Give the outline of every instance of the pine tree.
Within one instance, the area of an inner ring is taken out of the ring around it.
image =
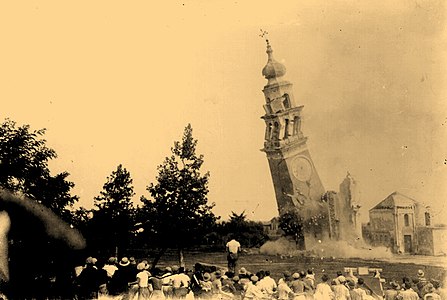
[[[148,218],[153,221],[149,223],[150,230],[154,232],[161,247],[160,255],[154,259],[153,266],[157,263],[159,259],[168,248],[177,248],[179,256],[179,264],[184,266],[183,255],[183,249],[195,243],[197,239],[204,236],[215,225],[216,217],[211,210],[215,203],[209,204],[207,200],[209,173],[201,174],[200,169],[204,161],[202,155],[196,155],[197,140],[192,137],[192,128],[189,123],[184,131],[182,141],[176,141],[171,149],[172,155],[165,158],[164,162],[158,168],[157,182],[149,185],[147,189],[152,197],[152,201],[142,197],[143,206]]]
[[[90,228],[93,231],[95,243],[97,248],[104,248],[98,250],[105,250],[109,252],[114,251],[116,256],[119,250],[124,250],[128,245],[131,238],[134,227],[134,222],[135,210],[132,203],[132,197],[135,195],[132,184],[133,181],[129,172],[120,164],[117,168],[107,179],[99,196],[94,198],[94,204],[96,209],[94,210]]]

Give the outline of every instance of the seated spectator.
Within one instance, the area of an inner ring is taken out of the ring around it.
[[[411,283],[407,282],[405,282],[403,286],[404,288],[405,289],[401,291],[397,297],[397,299],[402,300],[418,300],[420,299],[418,295],[412,288],[412,287]]]
[[[179,269],[178,267],[178,272],[173,278],[172,284],[173,286],[173,291],[174,297],[179,298],[185,298],[189,291],[189,287],[191,279],[190,279],[188,275],[185,274],[185,269],[184,267],[180,267]]]
[[[244,291],[245,285],[239,281],[241,280],[239,276],[235,276],[232,278],[235,291],[234,295],[234,299],[238,300],[242,299],[242,296]]]
[[[120,261],[118,265],[118,270],[115,271],[114,275],[109,282],[108,290],[111,295],[117,295],[126,294],[129,289],[129,283],[135,281],[135,277],[136,275],[132,267],[128,258],[124,256]]]
[[[138,300],[147,300],[150,298],[151,294],[151,289],[149,287],[149,277],[151,277],[151,275],[149,271],[148,270],[149,266],[146,263],[142,262],[136,265],[138,266],[136,267],[139,272],[136,276],[137,281],[138,293]]]
[[[278,280],[278,285],[283,281],[287,283],[288,284],[290,283],[291,277],[291,273],[288,271],[287,271],[283,273],[283,277]]]
[[[315,275],[313,271],[314,270],[309,269],[307,270],[306,279],[313,284],[311,284],[311,285],[314,290],[315,288]]]
[[[200,281],[201,289],[200,297],[204,299],[211,299],[213,294],[212,293],[213,285],[211,281],[211,275],[208,273],[204,273],[203,276],[203,280]]]
[[[419,282],[423,284],[424,285],[429,282],[427,280],[425,277],[425,274],[423,270],[419,269],[417,273],[417,275]]]
[[[350,293],[348,289],[344,284],[347,281],[343,278],[345,277],[341,275],[336,278],[335,280],[335,282],[336,284],[332,287],[334,294],[336,300],[348,300],[351,298]],[[341,281],[344,280],[343,282]]]
[[[226,294],[229,294],[234,295],[236,291],[234,284],[233,278],[235,277],[233,273],[231,272],[226,272],[225,275],[222,276],[222,292]]]
[[[117,262],[117,258],[115,257],[110,257],[107,262],[104,266],[103,269],[107,272],[107,276],[110,278],[112,278],[116,270],[118,270],[118,267],[116,266]]]
[[[400,290],[400,285],[393,281],[391,281],[387,289],[385,289],[384,294],[384,300],[395,300]]]
[[[197,262],[194,266],[193,275],[192,273],[190,284],[190,288],[193,293],[195,297],[200,297],[201,291],[202,290],[201,283],[202,279],[203,281],[202,270],[202,265],[198,263]]]
[[[259,280],[260,279],[256,276],[255,275],[251,276],[250,280],[246,285],[245,287],[244,300],[258,300],[264,298],[265,296],[260,289],[256,285]]]
[[[445,287],[442,287],[440,281],[436,280],[432,280],[432,283],[434,288],[434,292],[441,296],[441,298],[442,300],[447,299],[447,291]]]
[[[328,283],[329,279],[329,277],[325,274],[324,274],[321,279],[322,283],[317,284],[315,291],[314,298],[316,300],[334,300],[334,294],[331,288]],[[355,300],[362,300],[362,298],[358,298],[360,299],[352,299]]]
[[[165,298],[164,293],[163,295],[162,288],[163,286],[162,279],[158,277],[162,274],[161,270],[157,268],[155,268],[154,270],[153,268],[153,272],[152,276],[150,276],[148,280],[149,282],[152,287],[152,291],[151,300],[164,300]]]
[[[294,295],[288,284],[289,280],[284,278],[281,278],[278,282],[277,288],[277,292],[278,300],[286,300],[293,296]]]
[[[291,286],[290,286],[294,294],[294,300],[305,300],[304,285],[303,281],[299,279],[301,278],[301,277],[299,273],[294,273],[292,276]]]
[[[162,281],[162,290],[166,298],[172,298],[173,294],[172,282],[173,278],[173,272],[171,267],[166,267],[164,271],[164,273],[161,277]]]
[[[240,267],[239,274],[239,278],[246,278],[250,279],[251,275],[246,269],[247,268],[242,267],[241,269]]]
[[[270,297],[276,292],[277,286],[275,280],[270,277],[270,271],[265,271],[264,273],[264,277],[261,279],[260,280],[257,285],[261,290],[264,293],[269,297]]]
[[[423,297],[424,300],[441,300],[441,296],[436,293],[433,284],[429,283],[427,285],[427,292]]]
[[[95,261],[93,257],[87,257],[85,268],[81,272],[76,281],[78,288],[78,299],[82,300],[83,299],[93,299],[98,297],[98,292],[101,281],[101,275],[97,268],[95,268]]]
[[[221,293],[222,289],[222,283],[221,278],[222,276],[220,271],[216,271],[214,274],[214,278],[212,281],[212,294],[214,295],[218,295]]]

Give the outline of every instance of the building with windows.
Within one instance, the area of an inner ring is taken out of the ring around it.
[[[443,255],[447,254],[447,228],[438,226],[432,224],[430,208],[417,201],[395,191],[371,209],[369,211],[369,223],[362,225],[362,233],[365,240],[374,246],[384,246],[389,248],[396,253],[424,254],[425,255]]]
[[[279,218],[277,217],[275,217],[271,219],[272,220],[262,222],[264,231],[270,239],[274,240],[284,235],[284,232],[280,229],[279,225]]]

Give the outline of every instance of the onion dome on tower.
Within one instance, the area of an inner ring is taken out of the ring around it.
[[[268,79],[268,84],[270,84],[276,82],[276,78],[284,76],[286,72],[286,69],[284,65],[278,62],[274,59],[272,55],[273,51],[269,42],[269,40],[266,40],[267,44],[267,48],[266,52],[268,55],[268,59],[267,63],[263,69],[262,71],[262,75],[267,79]]]

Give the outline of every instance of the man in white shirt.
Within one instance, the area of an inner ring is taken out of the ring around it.
[[[265,271],[265,276],[259,281],[257,285],[262,291],[263,292],[269,296],[272,296],[275,291],[276,291],[277,287],[275,280],[270,277],[270,273],[269,271]]]
[[[338,278],[334,280],[336,284],[331,286],[336,300],[349,300],[351,299],[349,290],[348,289],[344,284],[344,282],[342,282],[342,276],[339,276]]]
[[[244,297],[243,300],[258,300],[266,297],[265,296],[265,295],[257,285],[256,285],[259,279],[257,276],[252,276],[249,281],[246,285],[244,289],[245,289]]]
[[[107,272],[107,276],[110,278],[112,278],[116,270],[118,270],[118,269],[117,265],[116,267],[117,259],[116,257],[111,257],[107,260],[109,261],[104,265],[103,270],[105,270]]]
[[[293,294],[293,292],[288,285],[288,281],[282,278],[281,278],[278,283],[277,289],[278,293],[278,300],[286,300],[290,299]]]
[[[398,296],[397,295],[397,299],[402,300],[418,300],[419,298],[418,294],[413,290],[410,283],[409,282],[405,282],[407,283],[404,283],[404,290],[400,292]]]
[[[315,292],[314,297],[315,300],[334,300],[335,298],[334,294],[331,288],[327,282],[328,282],[329,278],[325,273],[321,278],[322,282],[318,284],[317,284]]]
[[[185,274],[185,270],[184,267],[180,267],[178,273],[178,274],[173,275],[172,284],[174,296],[176,298],[185,298],[188,293],[188,288],[190,283],[190,279],[188,275]]]
[[[229,271],[237,275],[237,270],[236,266],[237,266],[238,255],[241,249],[241,246],[239,242],[234,239],[233,239],[226,243],[226,250],[227,254],[228,266]]]

